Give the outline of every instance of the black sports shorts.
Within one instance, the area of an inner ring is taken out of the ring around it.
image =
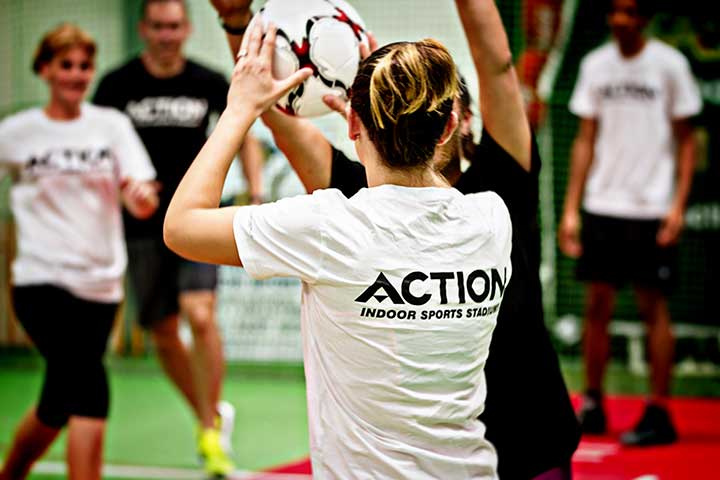
[[[160,239],[127,239],[128,257],[128,270],[131,288],[138,310],[140,325],[147,329],[171,315],[179,314],[179,294],[183,292],[208,290],[214,291],[217,285],[217,266],[209,264],[185,260],[170,251]]]
[[[583,252],[577,264],[577,278],[584,281],[607,282],[619,287],[627,283],[643,287],[658,288],[666,294],[672,291],[677,274],[677,246],[661,247],[657,244],[656,237],[661,224],[660,219],[626,219],[599,215],[583,212],[581,238]]]
[[[55,428],[62,428],[73,415],[95,418],[107,418],[109,406],[109,389],[106,370],[103,364],[103,358],[118,307],[118,303],[102,303],[79,298],[62,287],[48,284],[15,286],[12,291],[13,303],[18,319],[45,361],[45,373],[36,411],[37,417],[43,424]]]

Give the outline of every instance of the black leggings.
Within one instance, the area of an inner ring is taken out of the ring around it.
[[[43,424],[55,428],[62,428],[72,415],[96,418],[107,418],[109,406],[109,389],[103,357],[118,305],[93,302],[78,298],[63,289],[50,285],[18,286],[13,288],[13,301],[17,317],[45,361],[45,375],[37,410],[37,417]]]

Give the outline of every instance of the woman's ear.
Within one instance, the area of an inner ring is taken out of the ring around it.
[[[348,132],[348,136],[350,140],[354,141],[358,140],[360,136],[361,126],[361,121],[358,115],[348,104],[347,111]]]
[[[49,64],[50,63],[46,62],[42,64],[37,72],[37,75],[44,80],[47,81],[49,80],[48,75],[49,68]]]
[[[452,111],[446,125],[442,135],[438,142],[438,145],[443,145],[448,142],[456,128],[458,127],[459,121],[457,113],[454,111]]]
[[[462,115],[462,118],[458,127],[462,135],[471,134],[472,132],[472,124],[473,116],[472,112],[469,108],[465,110]]]

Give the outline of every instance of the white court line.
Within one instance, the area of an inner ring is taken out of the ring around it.
[[[605,459],[605,457],[617,455],[621,449],[616,442],[603,442],[583,441],[579,446],[572,459],[577,462],[600,463]]]
[[[202,480],[208,477],[199,469],[122,465],[111,465],[105,464],[103,468],[103,476],[109,476],[132,479],[161,479],[184,480]],[[310,479],[312,475],[300,474],[255,472],[240,470],[236,470],[229,476],[229,480],[306,480]],[[55,462],[45,461],[36,463],[32,472],[61,475],[66,475],[66,465],[62,462]]]

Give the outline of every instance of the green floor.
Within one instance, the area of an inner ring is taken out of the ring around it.
[[[194,423],[188,410],[166,380],[159,368],[152,359],[115,359],[110,362],[112,391],[112,409],[106,437],[105,461],[112,464],[145,465],[168,467],[197,467],[194,445]],[[235,458],[238,468],[249,470],[260,469],[307,456],[308,449],[307,428],[304,382],[301,369],[297,367],[282,367],[262,368],[251,366],[230,366],[224,389],[224,397],[236,405],[237,411],[236,429],[234,434]],[[19,418],[36,397],[41,379],[40,363],[35,356],[0,354],[0,457],[4,456]],[[44,459],[63,461],[64,441],[59,438]],[[56,478],[36,475],[31,478]]]
[[[108,426],[105,460],[110,464],[185,468],[197,466],[194,447],[194,424],[188,410],[168,383],[154,360],[150,358],[136,359],[112,358],[109,362],[112,386],[112,411]],[[234,442],[237,467],[244,470],[257,470],[307,456],[308,448],[305,395],[302,368],[295,366],[263,366],[234,364],[229,366],[223,396],[234,403],[238,411]],[[41,379],[41,362],[30,353],[0,351],[0,457],[4,456],[19,418],[36,397]],[[610,369],[607,381],[609,393],[641,394],[647,391],[647,378],[628,375],[622,365],[614,364]],[[674,382],[675,394],[690,396],[720,396],[720,378],[681,378]],[[581,388],[581,368],[577,358],[563,361],[563,368],[570,389],[576,391]],[[46,460],[63,462],[64,442],[60,438],[46,456]],[[61,477],[35,474],[32,479],[52,479]]]

